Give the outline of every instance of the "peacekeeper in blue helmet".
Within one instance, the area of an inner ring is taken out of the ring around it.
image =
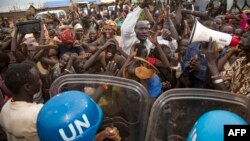
[[[213,110],[203,114],[197,121],[194,126],[189,133],[187,140],[188,141],[224,141],[224,125],[247,125],[247,123],[243,118],[236,114],[232,112],[223,110]]]
[[[114,128],[108,127],[104,130],[96,134],[102,120],[103,114],[101,109],[98,104],[97,104],[88,96],[84,93],[79,91],[66,91],[50,99],[42,108],[38,116],[37,121],[37,129],[40,141],[102,141],[107,138],[116,141],[120,141],[121,139],[118,129],[115,126]]]
[[[116,128],[107,128],[96,135],[96,132],[102,119],[102,112],[98,105],[89,97],[84,94],[83,92],[73,91],[66,92],[54,97],[45,104],[37,104],[33,101],[33,97],[41,88],[41,81],[39,72],[34,64],[27,62],[23,63],[15,64],[6,71],[5,78],[5,82],[7,87],[12,93],[14,96],[5,103],[0,112],[0,126],[6,134],[8,141],[58,141],[63,140],[86,141],[101,141],[107,138],[117,141],[121,140],[119,132]]]

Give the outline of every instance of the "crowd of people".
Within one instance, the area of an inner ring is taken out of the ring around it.
[[[207,12],[196,12],[194,6],[195,0],[191,0],[184,4],[178,1],[173,1],[171,7],[168,5],[162,5],[152,9],[152,4],[148,0],[144,0],[139,5],[122,7],[115,13],[108,15],[94,9],[87,15],[76,15],[74,11],[66,17],[57,18],[52,16],[48,23],[46,19],[40,21],[40,30],[36,32],[32,33],[23,34],[18,26],[8,23],[8,19],[4,18],[0,26],[0,104],[1,110],[0,119],[0,123],[2,130],[2,139],[5,132],[9,141],[33,140],[38,140],[36,125],[37,116],[41,108],[50,98],[49,90],[52,83],[55,79],[66,74],[96,74],[111,75],[131,79],[140,83],[147,89],[152,103],[165,91],[176,88],[191,88],[214,89],[225,91],[229,91],[237,95],[242,95],[250,99],[250,23],[248,5],[244,6],[245,9],[238,8],[236,0],[231,10],[227,11],[223,3],[216,7],[213,3],[213,0],[207,5]],[[232,36],[238,36],[240,43],[235,47],[228,46],[216,43],[211,35],[210,41],[190,42],[189,38],[194,24],[198,21],[208,28],[219,32],[228,34]],[[109,133],[110,127],[96,136],[96,141],[108,138],[115,140],[120,140],[119,131],[115,128],[115,132]],[[27,20],[31,20],[33,16],[27,15]],[[98,103],[98,98],[94,98]]]

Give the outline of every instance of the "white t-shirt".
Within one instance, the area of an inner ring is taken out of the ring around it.
[[[39,141],[36,124],[38,114],[41,109],[43,105],[44,104],[29,103],[22,101],[13,102],[10,100],[8,100],[3,107],[0,114],[0,124],[3,129],[7,135],[8,141]]]
[[[178,45],[178,44],[176,40],[172,38],[172,41],[165,40],[161,37],[163,36],[157,36],[157,40],[159,44],[162,44],[167,45],[170,49],[172,53],[175,53],[176,49],[177,51]]]

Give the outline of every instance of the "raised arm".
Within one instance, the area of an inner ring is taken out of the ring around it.
[[[45,28],[46,28],[43,22],[41,20],[40,24],[41,28],[40,37],[39,44],[42,45],[43,45],[45,40],[44,41],[45,37]]]
[[[19,41],[22,40],[17,38],[23,38],[22,34],[21,36],[18,36],[18,31],[17,27],[14,27],[14,29],[12,35],[11,47],[11,51],[15,57],[16,57],[18,62],[21,62],[25,60],[26,58],[26,56],[24,54],[17,50],[17,46],[19,45],[18,43],[18,39]]]
[[[151,26],[153,26],[155,22],[155,21],[152,16],[152,15],[147,7],[145,7],[144,10],[145,16],[148,21],[149,21]]]
[[[151,31],[150,32],[151,36],[150,41],[155,44],[156,48],[159,53],[162,64],[164,68],[169,68],[170,65],[169,61],[167,57],[164,53],[162,49],[157,40],[156,33],[157,32]]]
[[[121,36],[124,44],[123,49],[128,55],[130,51],[130,48],[132,45],[134,41],[136,36],[135,32],[135,28],[138,18],[139,20],[140,15],[143,10],[143,9],[145,6],[144,7],[141,3],[141,5],[137,7],[138,8],[134,9],[134,11],[129,13],[124,21],[122,26],[121,29]]]
[[[138,19],[139,19],[140,15],[143,10],[143,8],[139,6],[135,9],[133,10],[135,11],[130,12],[127,16],[123,23],[122,27],[121,28],[121,32],[122,38],[125,37],[129,36],[134,33],[134,29]]]
[[[40,60],[44,55],[46,51],[45,49],[42,49],[40,50],[36,53],[32,59],[35,63],[36,62]]]
[[[96,62],[97,59],[100,54],[111,44],[112,44],[114,43],[110,41],[113,39],[109,40],[95,53],[85,62],[84,66],[84,70],[86,70],[95,62]]]
[[[166,13],[165,20],[163,28],[165,28],[169,29],[170,33],[171,31],[171,35],[174,39],[178,40],[179,36],[177,31],[170,17],[169,8],[170,8],[168,4],[166,7]]]
[[[132,60],[133,60],[134,57],[137,53],[137,49],[133,48],[131,51],[131,55],[130,56],[129,55],[127,59],[126,57],[126,60],[124,64],[117,74],[117,76],[122,77],[124,69],[125,69],[128,63]]]
[[[216,89],[225,91],[229,91],[228,89],[223,82],[222,78],[220,77],[220,73],[216,63],[217,58],[216,53],[216,43],[211,41],[213,40],[211,38],[210,40],[208,49],[206,53],[207,64],[210,70],[211,78],[213,79],[213,83]]]

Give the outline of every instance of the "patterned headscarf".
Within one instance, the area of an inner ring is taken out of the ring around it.
[[[117,26],[116,22],[115,22],[111,20],[107,20],[103,23],[103,27],[106,25],[112,26],[111,27],[115,33],[117,30]],[[103,28],[102,27],[102,29],[103,29]]]
[[[76,40],[75,36],[71,29],[67,29],[65,30],[60,34],[60,38],[63,44],[68,45],[73,45]]]

